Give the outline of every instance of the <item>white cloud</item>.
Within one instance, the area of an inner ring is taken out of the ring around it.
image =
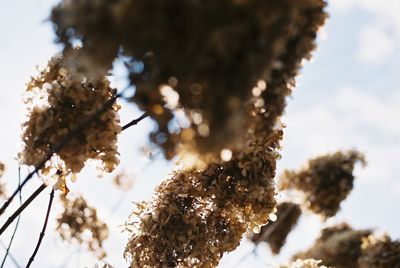
[[[363,63],[382,63],[389,59],[391,55],[395,52],[396,48],[396,39],[388,34],[388,32],[382,29],[375,27],[366,27],[361,31],[360,36],[359,50],[357,56],[359,60]]]
[[[396,0],[330,0],[330,4],[334,12],[342,13],[353,10],[366,11],[372,16],[372,20],[360,31],[359,42],[359,48],[358,59],[364,63],[383,63],[391,59],[392,55],[400,44],[400,1]]]
[[[396,123],[400,115],[400,108],[397,99],[388,94],[387,96],[376,95],[353,87],[347,87],[336,91],[332,95],[315,101],[313,105],[296,110],[289,111],[283,121],[288,125],[286,132],[282,162],[280,166],[284,168],[296,168],[311,157],[340,149],[347,149],[356,148],[365,152],[369,164],[365,169],[357,171],[364,184],[377,184],[384,182],[392,183],[398,173],[397,168],[397,162],[400,157],[400,124]]]

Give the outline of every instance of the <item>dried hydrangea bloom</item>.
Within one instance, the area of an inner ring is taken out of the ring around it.
[[[297,260],[287,265],[281,265],[276,268],[328,268],[327,266],[321,265],[321,261],[312,259],[300,260],[302,259],[297,259]],[[331,268],[333,268],[332,266]]]
[[[66,45],[66,51],[78,38],[82,43],[81,55],[84,60],[78,61],[83,69],[103,68],[103,73],[109,68],[120,47],[123,55],[131,57],[131,62],[127,63],[131,82],[137,87],[133,100],[158,123],[158,130],[151,135],[152,140],[164,148],[165,155],[170,158],[182,149],[192,148],[194,152],[219,154],[221,149],[236,145],[244,146],[242,138],[249,128],[254,132],[271,133],[278,117],[282,114],[285,103],[285,96],[289,95],[302,60],[310,57],[310,52],[314,49],[316,33],[326,19],[325,4],[322,0],[256,0],[188,1],[184,0],[160,1],[117,0],[112,2],[103,0],[73,1],[64,0],[54,8],[51,17],[60,41]],[[182,111],[188,118],[190,127],[178,130],[169,128],[175,114]]]
[[[344,223],[339,225],[323,229],[319,238],[317,239],[312,247],[306,251],[295,255],[293,259],[301,258],[303,259],[310,258],[322,260],[322,264],[338,268],[342,268],[357,267],[357,261],[362,252],[361,246],[363,239],[367,237],[371,234],[371,230],[354,230],[347,224]]]
[[[257,244],[261,242],[267,242],[269,245],[273,254],[278,254],[285,243],[288,235],[295,226],[296,226],[297,222],[301,215],[301,209],[299,205],[293,203],[287,202],[282,203],[278,204],[276,213],[277,220],[261,227],[260,232],[252,232],[249,237],[251,241]]]
[[[400,268],[400,240],[393,241],[386,235],[382,237],[375,237],[371,235],[366,238],[364,238],[362,246],[363,251],[361,256],[358,260],[358,267],[361,268]]]
[[[117,187],[125,191],[126,191],[130,190],[133,186],[133,179],[127,174],[123,173],[119,173],[113,177],[113,184]]]
[[[26,102],[28,106],[29,118],[23,125],[22,139],[24,144],[23,150],[20,154],[20,159],[23,164],[35,166],[44,159],[46,155],[52,152],[55,146],[59,143],[83,120],[97,111],[106,102],[116,94],[116,90],[111,88],[109,81],[105,78],[92,80],[62,66],[62,56],[55,56],[49,61],[47,66],[38,76],[31,79],[27,86],[26,93]],[[101,169],[107,172],[111,172],[119,162],[117,147],[117,136],[121,130],[118,112],[120,105],[114,104],[97,119],[87,126],[57,153],[57,161],[52,162],[63,163],[64,173],[78,173],[84,166],[87,160],[92,159],[102,161]],[[46,174],[54,164],[47,163],[46,168],[41,171]]]
[[[125,257],[131,261],[131,267],[216,267],[224,253],[234,250],[239,244],[242,237],[248,228],[267,223],[268,217],[273,211],[276,204],[273,179],[275,175],[276,161],[279,155],[277,151],[278,144],[282,137],[282,132],[278,131],[265,143],[250,143],[246,150],[232,154],[231,160],[217,162],[210,164],[203,170],[184,170],[174,173],[172,178],[165,181],[156,189],[156,195],[152,202],[138,204],[138,208],[133,215],[138,218],[129,223],[132,234],[125,252]]]
[[[338,151],[334,153],[322,156],[309,160],[306,166],[298,171],[290,171],[286,170],[280,178],[280,189],[296,189],[303,192],[306,200],[306,206],[313,212],[320,214],[324,217],[330,217],[335,215],[340,208],[341,202],[346,198],[353,188],[353,182],[355,178],[353,172],[356,163],[366,164],[363,154],[356,151],[350,151],[344,152]]]
[[[62,239],[71,242],[75,241],[82,245],[83,245],[96,254],[99,258],[103,258],[107,255],[103,248],[103,242],[108,236],[108,226],[98,218],[96,209],[89,206],[83,197],[79,197],[72,200],[67,199],[63,194],[61,198],[64,208],[63,212],[57,219],[57,225],[56,230],[60,235]]]

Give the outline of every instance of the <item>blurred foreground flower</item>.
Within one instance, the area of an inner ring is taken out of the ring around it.
[[[362,255],[358,261],[358,267],[361,268],[400,268],[400,240],[393,241],[386,235],[382,237],[377,237],[371,235],[363,239],[362,247],[363,251]]]
[[[106,1],[102,0],[64,0],[54,8],[51,16],[59,41],[65,45],[64,53],[68,62],[74,64],[76,69],[91,74],[103,75],[111,68],[114,58],[119,54],[129,58],[126,63],[131,83],[137,88],[133,100],[157,122],[158,128],[151,136],[152,141],[164,149],[165,156],[169,159],[182,150],[194,151],[204,158],[210,152],[214,157],[223,149],[239,150],[246,146],[243,137],[249,133],[261,132],[268,136],[273,130],[278,116],[282,115],[285,104],[285,97],[289,95],[302,61],[311,57],[311,52],[315,47],[316,34],[327,16],[324,11],[325,3],[321,0],[251,0],[243,1],[231,0],[209,1],[175,0],[165,1],[149,0],[145,1],[129,0]],[[75,53],[68,53],[77,40],[81,41],[82,47],[79,51],[79,61],[74,61]],[[186,115],[189,122],[179,124],[179,115]]]

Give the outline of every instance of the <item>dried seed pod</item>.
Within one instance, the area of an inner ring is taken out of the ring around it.
[[[107,255],[103,248],[103,242],[108,236],[108,226],[98,218],[96,209],[89,206],[83,197],[79,197],[72,200],[67,199],[63,194],[61,198],[64,208],[63,212],[57,219],[57,225],[56,230],[62,239],[71,242],[75,241],[82,245],[83,245],[96,254],[99,258],[103,258]]]
[[[5,166],[1,161],[0,163],[0,179],[3,175],[5,170]]]
[[[382,237],[375,237],[371,235],[363,239],[362,249],[362,254],[358,261],[358,268],[400,268],[400,240],[392,241],[389,236],[386,235]]]
[[[43,160],[45,156],[53,151],[55,146],[59,143],[83,120],[94,113],[106,102],[116,94],[116,90],[111,88],[108,80],[104,77],[100,79],[91,79],[66,68],[61,64],[62,59],[61,55],[53,57],[49,62],[47,66],[38,76],[31,79],[27,86],[26,93],[26,102],[28,106],[29,118],[23,125],[22,139],[25,146],[19,156],[23,164],[35,166]],[[117,147],[117,136],[121,130],[118,113],[119,105],[114,104],[63,147],[57,154],[57,163],[63,163],[64,174],[72,174],[80,172],[88,158],[101,161],[101,169],[107,172],[111,172],[119,162]],[[41,173],[46,173],[53,167],[57,169],[56,164],[48,163]]]
[[[232,154],[232,160],[217,162],[209,165],[203,170],[185,170],[175,173],[172,178],[165,181],[156,189],[156,196],[151,203],[139,204],[138,209],[134,214],[138,219],[128,224],[132,232],[132,236],[125,250],[125,257],[131,261],[131,267],[191,267],[195,266],[208,267],[215,267],[225,252],[232,251],[238,246],[243,235],[248,228],[264,224],[268,221],[268,216],[273,210],[276,204],[273,180],[275,174],[277,154],[277,146],[282,136],[282,132],[278,131],[269,139],[269,143],[251,143],[245,151]]]
[[[322,260],[322,264],[338,268],[342,268],[357,267],[357,259],[361,256],[362,252],[361,246],[363,239],[367,237],[371,234],[371,230],[354,230],[347,224],[344,223],[339,225],[323,229],[319,238],[317,239],[312,247],[306,251],[295,255],[293,259],[301,258],[302,259],[310,258]]]
[[[309,160],[307,166],[297,172],[286,170],[283,174],[280,179],[279,187],[283,190],[288,189],[297,189],[304,193],[306,205],[312,212],[320,214],[324,217],[329,217],[333,216],[339,211],[341,202],[346,198],[353,188],[353,182],[355,178],[353,172],[356,163],[366,164],[364,157],[360,152],[354,151],[343,152],[339,151],[332,154],[329,154]]]
[[[0,199],[5,199],[6,197],[6,188],[4,183],[2,182],[0,182]],[[5,165],[1,162],[0,163],[0,179],[1,179],[4,173],[5,169]]]
[[[294,1],[290,0],[257,0],[241,1],[233,0],[211,1],[195,1],[177,0],[160,2],[155,0],[143,1],[134,0],[98,1],[64,0],[53,9],[51,18],[55,26],[59,41],[66,44],[66,55],[77,38],[82,41],[80,61],[74,63],[87,72],[105,73],[110,67],[120,47],[123,54],[132,60],[126,64],[132,84],[137,87],[133,100],[156,121],[159,129],[151,134],[151,140],[162,147],[167,158],[171,158],[181,150],[191,150],[203,156],[209,153],[215,156],[224,148],[236,150],[246,146],[242,139],[249,131],[268,135],[274,130],[277,117],[282,115],[286,96],[290,94],[302,60],[310,58],[310,52],[314,49],[317,29],[322,26],[327,15],[324,11],[325,3],[321,0]],[[176,114],[183,112],[189,119],[189,126],[170,127]]]
[[[297,260],[287,265],[281,265],[276,268],[329,268],[329,267],[322,265],[320,265],[321,261],[312,259],[300,260],[302,259],[297,259]]]
[[[278,204],[276,213],[277,219],[276,221],[270,222],[266,225],[262,226],[260,232],[256,233],[252,232],[250,236],[251,241],[257,244],[261,242],[267,242],[269,245],[273,254],[279,254],[280,250],[284,245],[287,237],[293,228],[296,226],[297,222],[301,215],[301,210],[300,205],[288,202],[284,202],[279,204]]]
[[[128,191],[133,187],[134,181],[128,174],[122,172],[117,174],[113,177],[113,184],[120,189],[126,191]]]

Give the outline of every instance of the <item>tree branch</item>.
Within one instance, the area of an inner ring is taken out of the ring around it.
[[[139,118],[133,120],[122,127],[122,131],[123,131],[128,128],[139,123],[140,121],[149,116],[147,113],[142,114]]]
[[[30,258],[26,267],[29,268],[32,263],[38,251],[45,234],[45,230],[46,230],[49,217],[53,201],[54,197],[54,188],[53,188],[50,194],[50,197],[47,211],[43,227],[41,233],[40,233],[38,242],[32,255]]]
[[[247,252],[235,265],[234,267],[240,266],[238,265],[242,263],[247,259],[247,258],[254,254],[256,254],[256,250],[259,242],[262,240],[266,240],[272,233],[276,228],[289,214],[294,208],[295,207],[290,207],[282,213],[281,217],[277,219],[276,223],[273,227],[269,228],[266,232],[255,241],[253,242],[256,244],[251,251]]]
[[[17,268],[21,268],[23,266],[19,265],[19,264],[15,258],[10,252],[8,255],[9,256],[11,260]],[[5,249],[6,249],[6,245],[3,243],[4,242],[0,240],[0,245]]]
[[[6,260],[9,254],[10,249],[15,236],[17,230],[19,225],[21,215],[19,215],[13,232],[7,248],[6,251],[6,252],[1,264],[1,268],[3,268]],[[21,167],[19,164],[18,171],[18,186],[20,186],[21,182]],[[20,191],[19,194],[20,206],[22,203],[22,191]]]
[[[4,234],[3,233],[14,220],[35,198],[48,186],[44,183],[42,185],[38,187],[36,191],[17,209],[9,218],[0,229],[0,235]]]

